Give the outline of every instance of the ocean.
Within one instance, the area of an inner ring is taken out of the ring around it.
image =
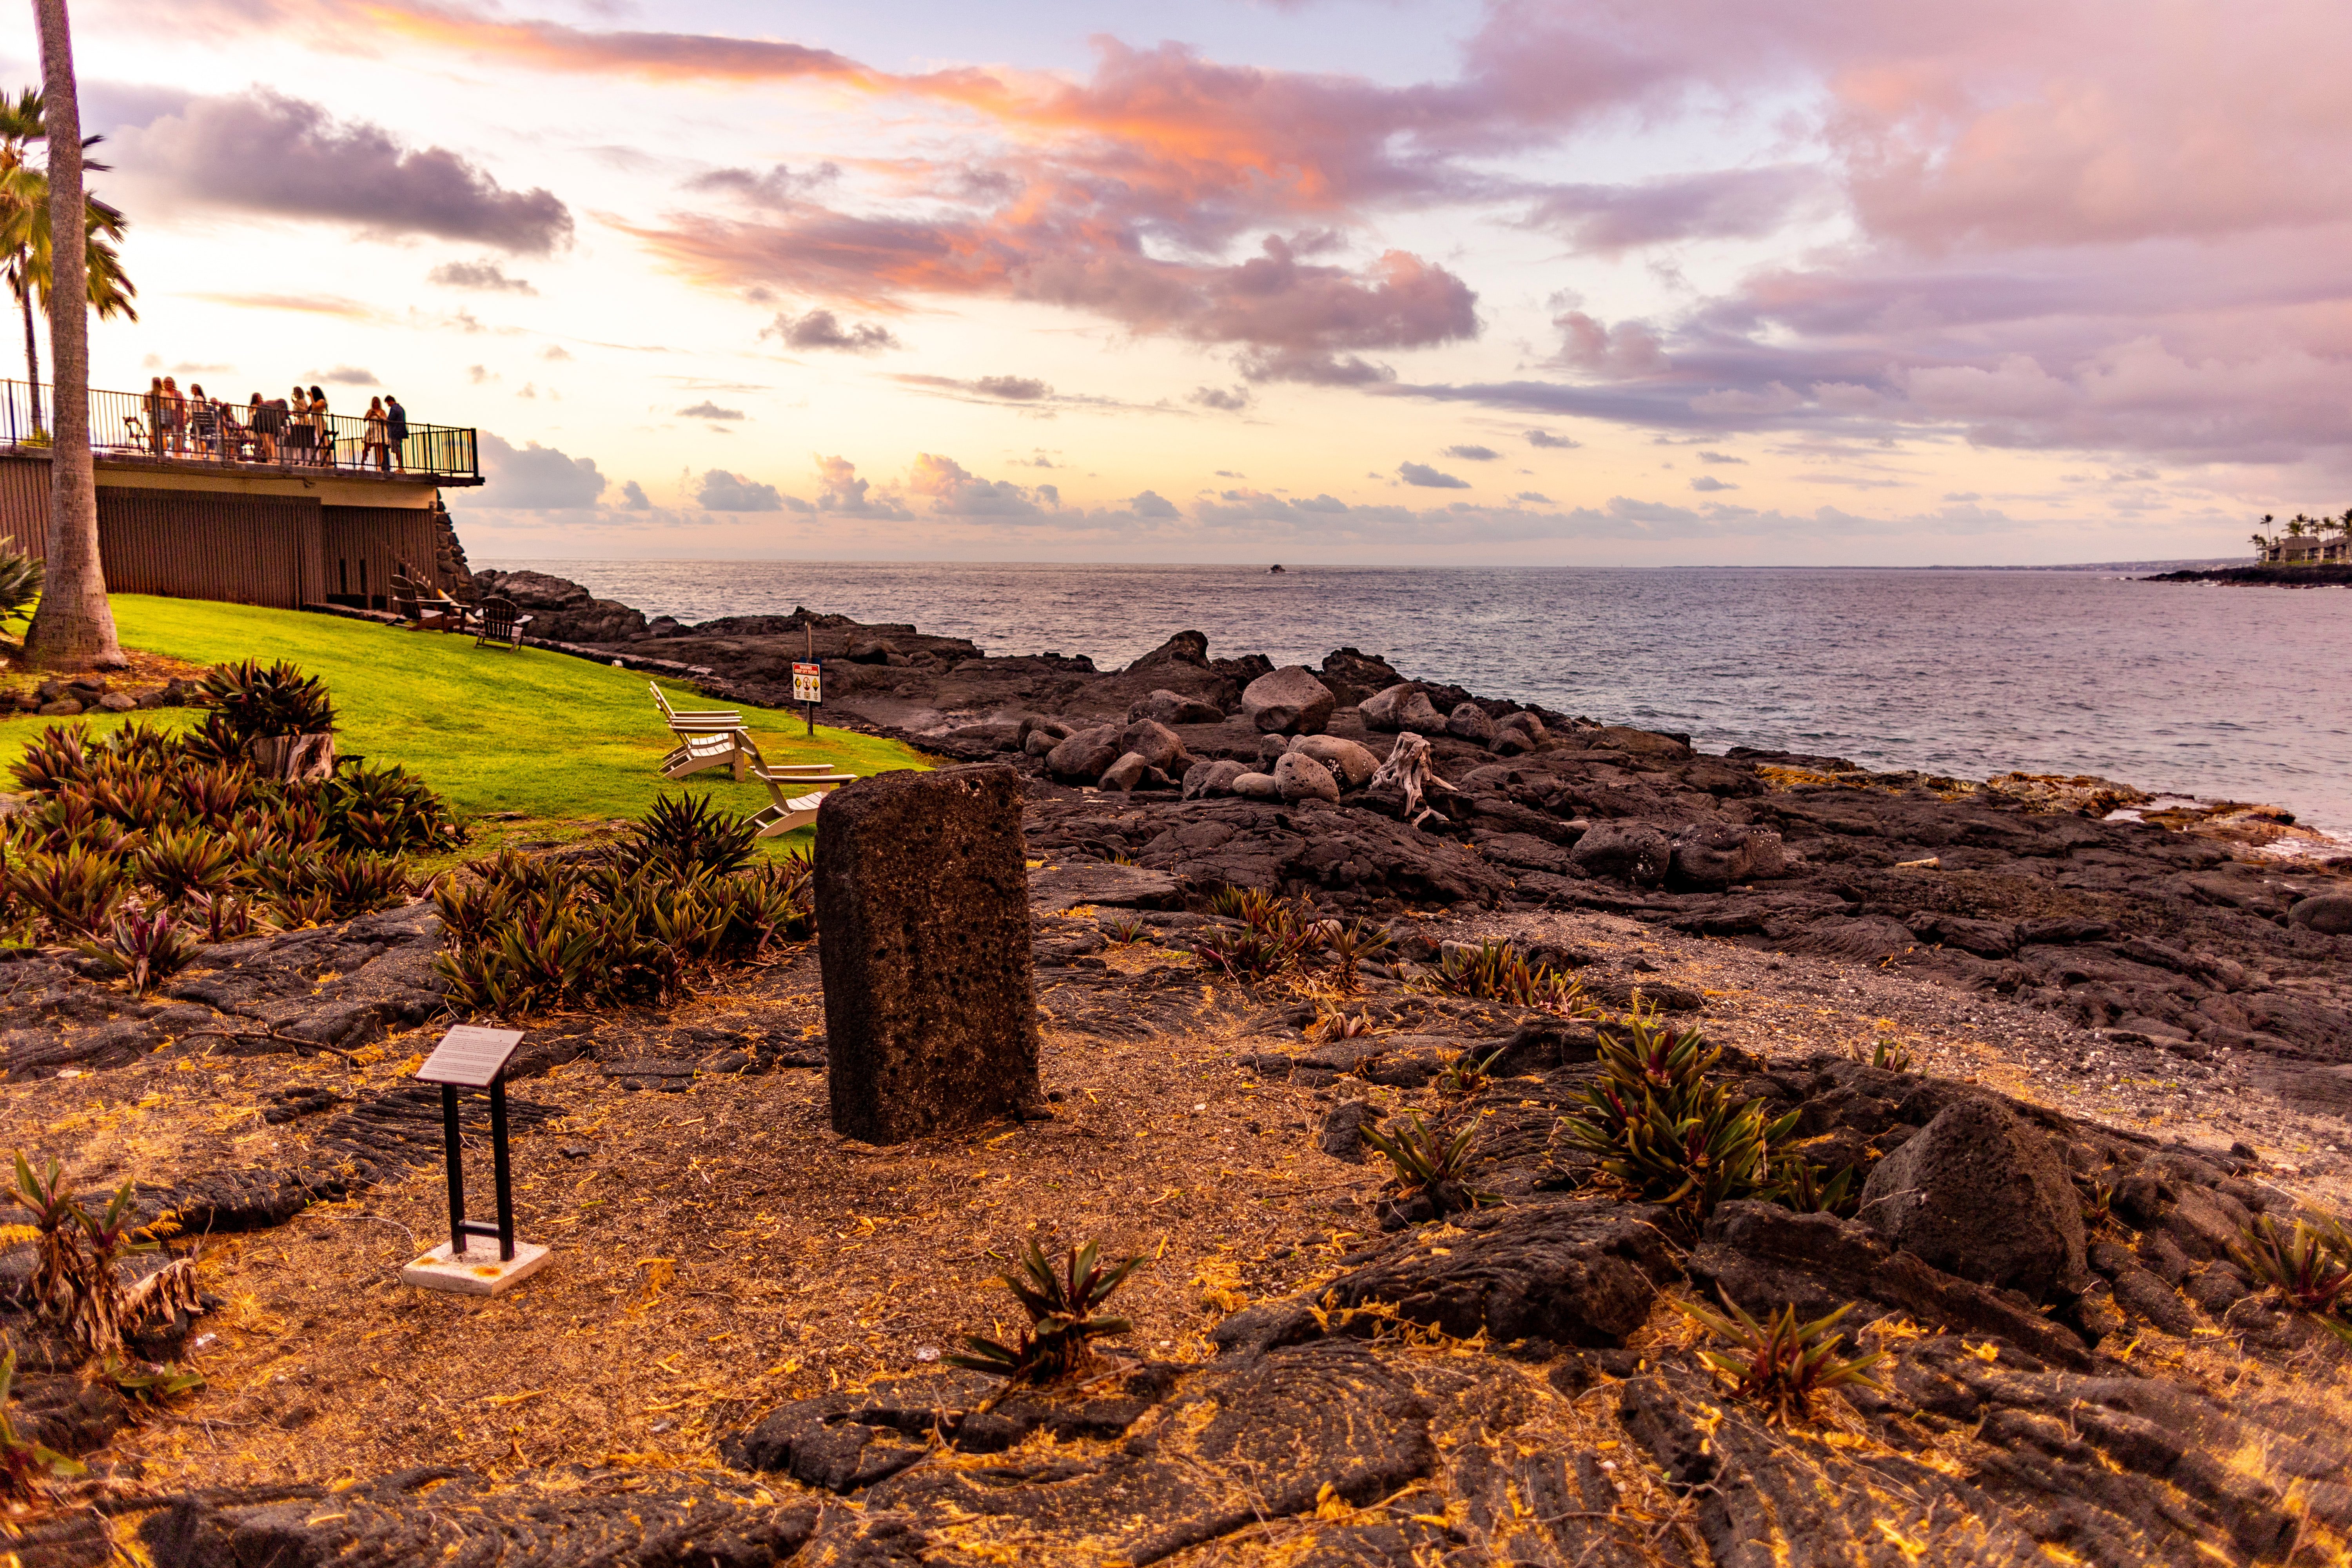
[[[2064,571],[1290,567],[1278,575],[1258,566],[543,561],[478,562],[551,572],[645,611],[689,620],[809,608],[971,638],[990,654],[1084,653],[1109,670],[1190,627],[1208,635],[1213,656],[1263,652],[1280,663],[1313,663],[1343,645],[1382,655],[1404,673],[1611,721],[1686,732],[1707,750],[1743,745],[1841,755],[1865,766],[1980,777],[2005,771],[2096,773],[2155,792],[2280,805],[2331,835],[2352,838],[2352,593],[2144,583],[2109,573]]]

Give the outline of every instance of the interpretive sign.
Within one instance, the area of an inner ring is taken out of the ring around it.
[[[803,705],[822,705],[822,664],[796,662],[792,666],[793,684],[793,702]]]
[[[410,1263],[403,1271],[403,1281],[433,1289],[496,1296],[543,1265],[549,1254],[544,1247],[517,1247],[509,1167],[507,1105],[503,1073],[523,1037],[521,1031],[463,1026],[452,1028],[416,1072],[417,1079],[440,1086],[444,1126],[450,1240]],[[459,1108],[461,1089],[488,1089],[497,1224],[466,1218]],[[497,1241],[497,1259],[471,1253],[470,1237]]]

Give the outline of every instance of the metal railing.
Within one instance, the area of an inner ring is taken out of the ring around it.
[[[478,478],[478,458],[475,429],[408,423],[404,439],[392,443],[388,427],[351,414],[294,414],[283,399],[236,405],[215,400],[92,389],[89,393],[91,448],[100,458],[412,475],[433,478]],[[0,380],[0,444],[23,448],[47,448],[53,387]]]

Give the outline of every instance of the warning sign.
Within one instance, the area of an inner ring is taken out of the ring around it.
[[[820,664],[796,662],[792,666],[793,686],[793,703],[800,705],[821,705],[823,701],[822,691],[822,668]]]

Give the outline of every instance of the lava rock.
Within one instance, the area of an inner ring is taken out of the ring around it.
[[[1412,732],[1425,735],[1444,733],[1446,721],[1417,683],[1404,683],[1381,691],[1360,705],[1360,712],[1368,728],[1378,731]]]
[[[1228,759],[1195,763],[1183,775],[1181,785],[1182,798],[1188,800],[1223,795],[1232,793],[1234,782],[1250,770],[1243,763]]]
[[[1231,779],[1229,787],[1233,795],[1247,799],[1270,800],[1279,797],[1279,784],[1274,774],[1265,773],[1244,772]]]
[[[1124,753],[1107,769],[1097,781],[1098,788],[1127,792],[1137,789],[1154,770],[1143,755],[1132,751]]]
[[[1571,862],[1591,876],[1616,879],[1647,886],[1661,882],[1672,864],[1673,847],[1666,836],[1656,828],[1637,821],[1598,822],[1578,840],[1570,854]]]
[[[1991,1286],[2016,1289],[2038,1301],[2058,1291],[2079,1289],[2085,1271],[2085,1239],[2080,1198],[2049,1139],[1988,1096],[1952,1103],[1873,1169],[1864,1185],[1861,1215],[1876,1233],[1946,1272]]]
[[[1120,734],[1120,742],[1128,752],[1140,755],[1149,767],[1165,770],[1174,765],[1184,754],[1184,746],[1180,737],[1163,722],[1147,718],[1131,721]]]
[[[1318,1133],[1318,1147],[1325,1153],[1351,1163],[1364,1163],[1366,1157],[1361,1133],[1365,1128],[1375,1125],[1380,1120],[1380,1112],[1377,1108],[1363,1100],[1345,1100],[1333,1107],[1326,1115]]]
[[[827,1036],[833,1127],[845,1135],[883,1144],[1019,1113],[1040,1101],[1037,1022],[1019,774],[1005,764],[892,773],[854,782],[829,796],[818,817],[814,870]]]
[[[2352,894],[2330,893],[2305,899],[2294,904],[2288,914],[2289,923],[2328,935],[2352,935]]]
[[[1055,745],[1046,755],[1046,768],[1057,777],[1092,782],[1099,778],[1124,752],[1118,726],[1098,726],[1071,735]]]
[[[1337,704],[1335,695],[1305,665],[1280,668],[1251,682],[1242,692],[1242,712],[1259,731],[1268,733],[1314,733],[1322,731]]]
[[[1327,734],[1297,737],[1289,743],[1287,751],[1309,756],[1330,770],[1345,790],[1360,789],[1379,768],[1379,760],[1370,749],[1355,742]]]
[[[1315,799],[1337,805],[1340,793],[1339,785],[1330,770],[1313,757],[1299,752],[1290,752],[1276,760],[1272,775],[1278,794],[1284,800],[1294,801]]]
[[[1446,732],[1481,746],[1488,745],[1495,739],[1496,728],[1491,717],[1475,702],[1465,701],[1455,706],[1446,719],[1445,727]]]
[[[1717,889],[1760,876],[1777,876],[1782,868],[1783,852],[1779,834],[1740,824],[1713,822],[1691,825],[1675,837],[1671,848],[1671,872],[1677,883],[1695,888]]]
[[[1130,721],[1148,720],[1162,725],[1222,722],[1224,713],[1213,704],[1164,689],[1158,689],[1133,705],[1129,711]]]

